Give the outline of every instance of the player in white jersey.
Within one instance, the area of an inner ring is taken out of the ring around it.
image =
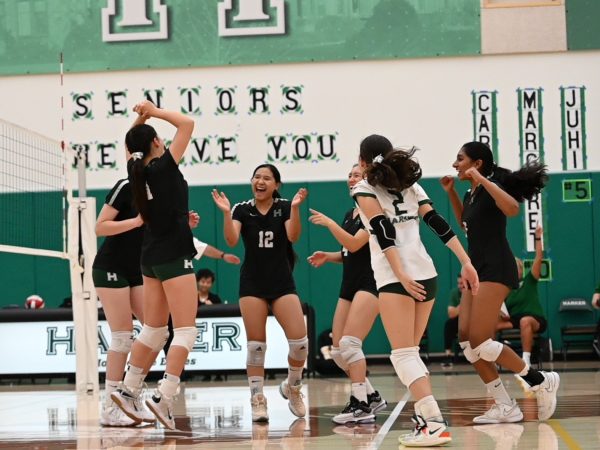
[[[433,305],[437,289],[437,275],[433,262],[422,244],[419,233],[420,216],[425,222],[453,252],[462,264],[462,276],[476,293],[478,286],[478,276],[467,254],[446,221],[434,210],[425,192],[416,182],[421,176],[421,167],[412,157],[415,150],[394,150],[389,140],[382,136],[372,135],[361,141],[359,162],[365,169],[365,179],[353,188],[353,196],[358,204],[363,222],[369,224],[371,259],[379,295],[380,313],[392,350],[390,359],[400,380],[408,387],[415,400],[415,430],[411,433],[400,436],[400,443],[406,446],[433,446],[446,444],[452,440],[438,405],[433,396],[427,368],[419,356],[419,343],[426,327]]]

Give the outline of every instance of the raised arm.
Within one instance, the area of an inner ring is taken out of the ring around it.
[[[223,212],[224,222],[224,226],[223,228],[225,241],[230,247],[234,247],[237,243],[239,239],[241,228],[241,222],[232,219],[231,205],[229,200],[223,192],[219,192],[215,189],[213,189],[211,194],[214,201],[218,208]]]
[[[167,110],[156,107],[152,102],[146,100],[138,104],[134,107],[134,111],[141,115],[146,115],[149,117],[153,117],[167,121],[172,125],[178,129],[171,143],[170,150],[174,160],[178,163],[181,159],[189,143],[194,127],[194,121],[189,117],[176,111]]]
[[[465,174],[471,177],[475,181],[482,185],[494,200],[497,206],[506,216],[511,217],[516,216],[519,212],[519,204],[517,200],[497,185],[482,175],[480,173],[476,168],[472,167],[465,171]]]
[[[295,243],[299,239],[301,232],[301,225],[299,208],[302,202],[304,201],[308,194],[308,191],[304,188],[300,188],[292,200],[291,204],[290,217],[285,223],[286,232],[289,242]]]
[[[316,251],[306,259],[313,267],[318,268],[328,262],[335,263],[342,263],[342,256],[341,251],[333,252]]]
[[[111,236],[123,233],[139,227],[143,225],[143,220],[139,214],[133,218],[119,221],[113,220],[118,216],[119,211],[113,207],[105,203],[97,219],[95,230],[97,237],[106,236]]]
[[[333,220],[324,214],[313,209],[309,209],[312,215],[309,217],[309,221],[314,224],[323,226],[327,228],[338,242],[349,251],[353,253],[361,249],[369,240],[369,235],[367,231],[363,229],[359,230],[354,236],[346,231]]]
[[[463,205],[461,200],[455,188],[455,182],[454,177],[446,176],[440,179],[440,183],[442,187],[447,194],[456,220],[460,227],[463,227],[462,223],[462,219]]]
[[[396,277],[411,296],[420,301],[424,300],[426,292],[423,286],[411,278],[404,272],[398,252],[393,250],[395,248],[395,229],[389,220],[385,216],[380,204],[376,198],[368,196],[357,195],[356,200],[362,212],[367,218],[373,233],[376,237],[380,247],[384,253],[389,264]]]
[[[535,231],[535,257],[531,269],[532,276],[537,280],[539,280],[541,276],[541,271],[542,261],[544,256],[544,252],[542,242],[543,232],[543,228],[538,224]]]

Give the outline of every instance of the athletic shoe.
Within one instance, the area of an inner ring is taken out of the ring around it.
[[[164,427],[170,430],[175,430],[175,423],[172,411],[173,402],[173,398],[168,398],[162,395],[158,389],[156,389],[151,397],[145,401],[147,406],[161,423]]]
[[[287,379],[280,384],[279,389],[280,394],[286,399],[288,400],[288,405],[291,412],[298,417],[304,417],[306,414],[306,408],[302,399],[303,395],[301,391],[302,385],[301,383],[297,384],[293,386],[289,386]]]
[[[334,423],[342,425],[350,423],[354,423],[358,424],[363,423],[371,423],[375,421],[375,415],[372,410],[366,402],[360,401],[355,397],[351,396],[349,401],[344,409],[338,414],[331,419]]]
[[[497,424],[477,425],[472,428],[487,435],[495,441],[495,447],[498,449],[512,449],[517,447],[521,436],[524,430],[523,425],[519,424]]]
[[[539,385],[530,387],[530,391],[535,392],[538,408],[538,420],[544,421],[549,419],[555,412],[557,400],[557,393],[560,383],[560,376],[555,372],[546,372],[542,371],[541,373],[544,377],[544,381]]]
[[[145,383],[143,385],[144,387],[138,396],[134,401],[138,410],[140,414],[139,415],[144,423],[153,424],[156,422],[156,418],[153,413],[148,410],[143,401],[145,389],[147,387]]]
[[[593,348],[599,358],[600,358],[600,345],[599,338],[597,338],[593,340],[592,345]]]
[[[251,399],[252,417],[252,422],[268,422],[269,419],[267,409],[267,401],[264,395],[259,393],[253,395]]]
[[[367,402],[373,413],[374,414],[387,408],[387,401],[381,397],[381,396],[377,390],[372,393],[367,395]]]
[[[100,422],[101,426],[112,427],[124,427],[133,426],[137,424],[137,422],[128,417],[124,412],[111,401],[108,405],[105,406],[103,411],[101,415]]]
[[[518,374],[514,374],[514,376],[520,386],[524,392],[525,396],[528,398],[533,398],[535,395],[535,393],[530,391],[530,385]]]
[[[405,434],[399,437],[399,443],[407,447],[427,447],[444,445],[452,441],[450,433],[447,429],[447,425],[445,421],[440,422],[432,420],[428,422],[420,415],[413,415],[412,420],[415,424],[415,429],[413,433]]]
[[[494,403],[488,411],[482,415],[474,418],[473,422],[477,424],[487,424],[510,423],[519,422],[523,420],[523,415],[518,404],[517,404],[516,400],[512,399],[512,403],[509,405],[498,403]]]
[[[139,399],[140,393],[135,393],[127,388],[122,382],[118,390],[111,393],[111,399],[125,414],[137,424],[143,421],[142,415],[142,411],[140,408]]]

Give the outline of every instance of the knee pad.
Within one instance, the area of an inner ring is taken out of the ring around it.
[[[426,375],[429,375],[429,372],[427,367],[420,356],[420,354],[418,360],[422,368]],[[417,353],[419,352],[420,348],[421,347],[417,347]]]
[[[179,328],[174,328],[174,335],[173,339],[171,343],[171,347],[176,346],[181,346],[185,348],[190,352],[193,348],[198,331],[196,327],[183,327]]]
[[[130,352],[133,342],[133,331],[112,331],[111,334],[111,341],[108,350],[114,352],[127,354]]]
[[[246,365],[251,366],[264,367],[265,356],[267,347],[266,342],[254,341],[248,341],[247,346],[247,356]]]
[[[307,336],[300,339],[288,339],[289,348],[289,352],[288,354],[289,358],[295,360],[300,361],[304,361],[307,359],[308,351],[308,341]]]
[[[340,352],[342,357],[346,363],[348,365],[366,358],[362,350],[362,340],[356,337],[345,335],[340,340]]]
[[[463,351],[463,353],[466,359],[472,364],[476,362],[480,359],[479,355],[473,350],[471,346],[469,341],[461,341],[463,342],[459,342],[459,345]]]
[[[151,349],[152,351],[157,352],[161,350],[164,346],[169,336],[169,332],[167,326],[155,328],[144,324],[141,332],[137,338],[139,341]]]
[[[410,347],[392,350],[390,357],[391,361],[398,376],[403,384],[408,387],[419,378],[427,376],[428,371],[423,369],[424,365],[421,360],[418,351],[418,347]]]
[[[491,339],[488,339],[482,343],[474,349],[480,358],[486,361],[492,362],[496,361],[503,349],[503,344],[499,342],[495,341]]]
[[[331,346],[331,351],[330,353],[333,360],[339,368],[345,371],[349,370],[348,369],[348,366],[346,362],[342,356],[339,347],[335,347]]]

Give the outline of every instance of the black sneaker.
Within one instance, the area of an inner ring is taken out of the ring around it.
[[[387,406],[387,401],[381,397],[381,396],[377,390],[372,393],[367,395],[367,401],[374,414],[380,411],[385,409]]]
[[[352,395],[349,402],[339,415],[338,414],[332,418],[333,422],[337,424],[358,423],[371,423],[375,421],[375,416],[371,408],[364,401],[360,401]]]

